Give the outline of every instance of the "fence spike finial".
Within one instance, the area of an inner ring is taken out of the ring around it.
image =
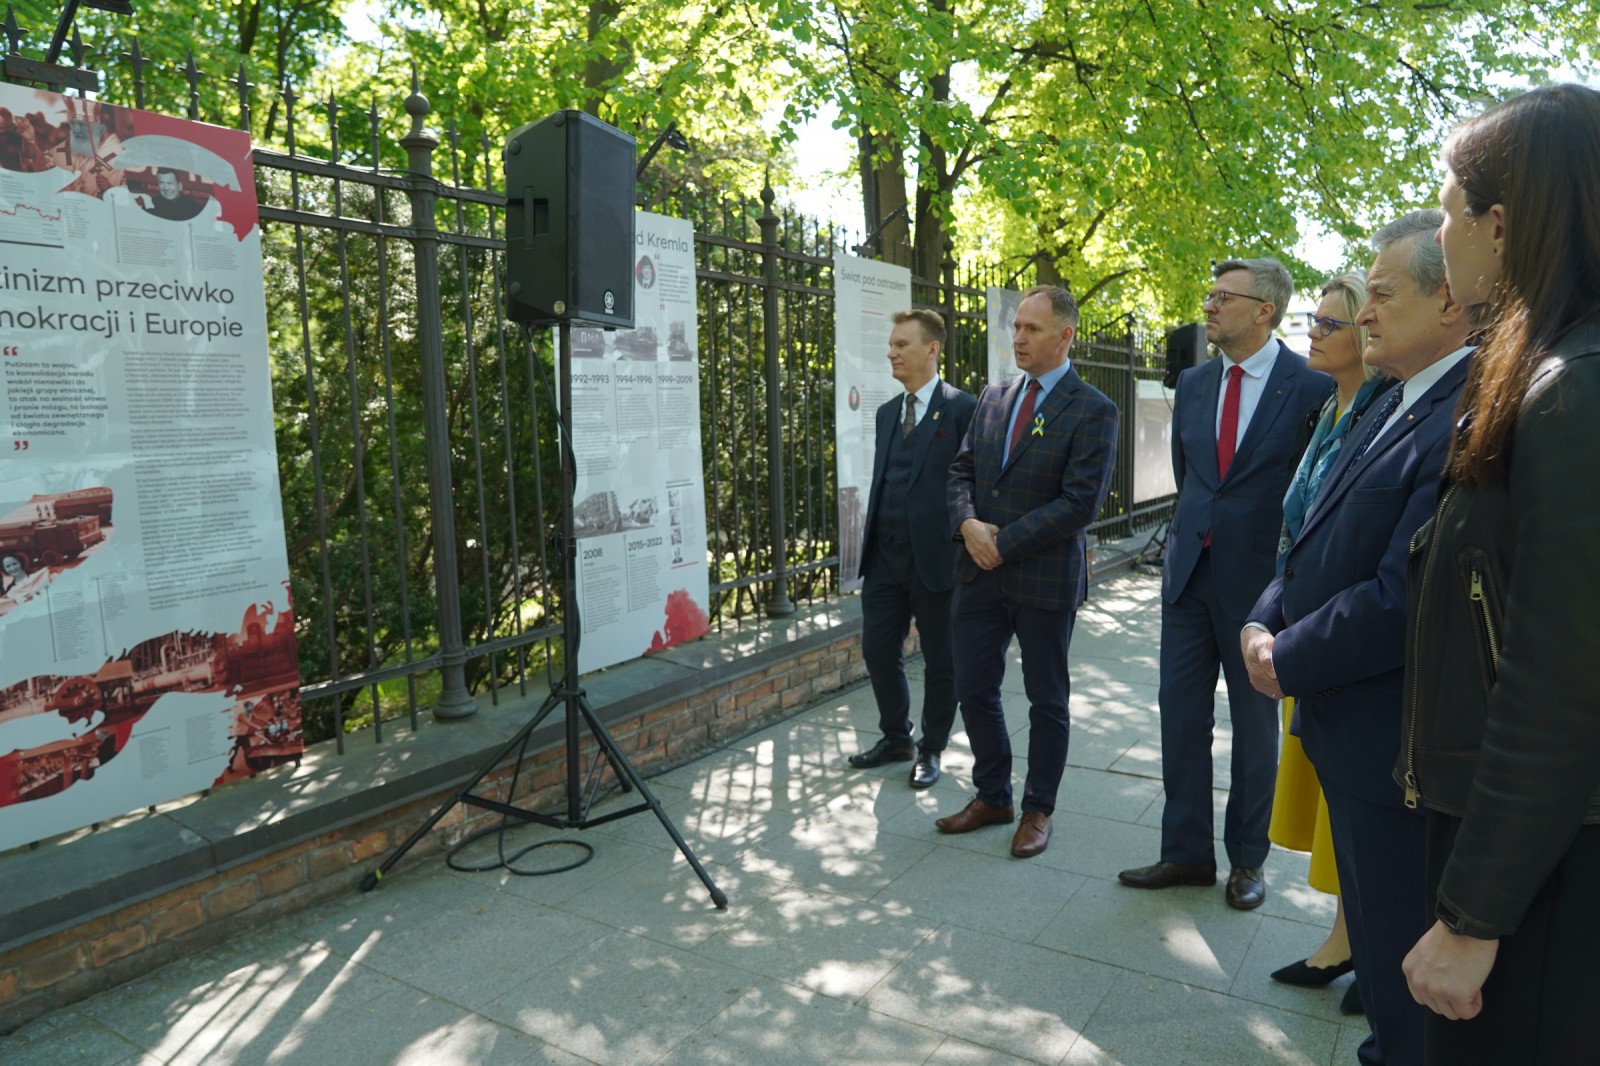
[[[135,35],[132,39],[130,50],[124,55],[132,69],[135,107],[144,109],[144,70],[149,62],[143,55],[139,37]]]
[[[8,55],[18,55],[20,40],[24,33],[17,21],[12,5],[7,3],[7,16],[3,26],[8,42]]]
[[[193,52],[190,48],[184,70],[184,74],[189,84],[188,117],[192,120],[197,120],[199,116],[198,84],[201,76],[195,62]]]

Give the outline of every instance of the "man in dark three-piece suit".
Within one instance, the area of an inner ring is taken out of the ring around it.
[[[920,309],[894,314],[888,355],[891,371],[905,392],[880,406],[876,415],[876,447],[862,553],[863,656],[878,707],[881,738],[872,748],[849,757],[849,764],[862,769],[915,758],[910,776],[911,787],[928,788],[940,777],[940,756],[948,740],[956,710],[951,641],[950,607],[957,546],[949,539],[946,500],[947,474],[976,406],[972,396],[940,380],[937,372],[945,337],[945,322],[935,311]],[[925,670],[921,740],[913,747],[909,688],[902,663],[903,646],[913,617],[917,625]]]
[[[1021,651],[1024,686],[1030,705],[1029,759],[1020,822],[1010,845],[1013,856],[1028,858],[1045,850],[1068,747],[1068,652],[1074,620],[1086,594],[1085,530],[1105,500],[1116,455],[1119,415],[1111,400],[1078,377],[1067,358],[1079,316],[1069,292],[1041,285],[1025,294],[1014,319],[1013,352],[1021,375],[983,390],[969,431],[949,472],[949,528],[964,548],[957,556],[955,605],[956,687],[975,762],[973,774],[977,795],[959,812],[935,822],[941,832],[960,833],[1013,820],[1011,747],[1000,696],[1008,646],[1015,635]]]
[[[1179,497],[1169,531],[1164,565],[1159,695],[1165,801],[1159,862],[1120,873],[1122,884],[1147,889],[1216,882],[1212,789],[1214,697],[1219,667],[1225,679],[1232,730],[1231,780],[1222,834],[1231,868],[1224,899],[1236,909],[1254,909],[1266,896],[1260,869],[1269,851],[1268,828],[1277,768],[1278,712],[1276,703],[1252,688],[1240,654],[1238,633],[1258,595],[1272,577],[1285,493],[1298,457],[1299,430],[1308,411],[1321,405],[1333,387],[1333,381],[1272,337],[1293,291],[1287,271],[1274,259],[1264,258],[1218,262],[1205,304],[1207,338],[1224,356],[1180,373],[1173,414],[1173,462]]]
[[[1432,924],[1424,888],[1425,825],[1421,810],[1409,808],[1392,775],[1400,748],[1403,706],[1402,681],[1407,619],[1407,564],[1411,538],[1434,513],[1458,395],[1467,371],[1470,312],[1450,299],[1441,250],[1433,239],[1443,217],[1437,209],[1410,213],[1378,232],[1366,303],[1357,317],[1370,333],[1364,359],[1402,382],[1353,429],[1286,555],[1283,571],[1262,593],[1239,640],[1253,682],[1267,697],[1294,696],[1301,739],[1326,796],[1333,845],[1361,998],[1373,1031],[1357,1052],[1367,1066],[1421,1064],[1425,1009],[1412,999],[1400,966],[1405,954]]]

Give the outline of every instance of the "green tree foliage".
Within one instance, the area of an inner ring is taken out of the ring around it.
[[[1354,243],[1385,216],[1429,197],[1439,132],[1491,93],[1539,79],[1558,64],[1587,65],[1600,30],[1600,8],[1591,0],[1463,0],[1444,4],[1306,3],[1293,0],[1116,0],[1042,7],[1006,0],[814,0],[779,0],[773,23],[794,41],[794,63],[803,76],[792,115],[809,114],[826,101],[838,107],[862,148],[862,191],[870,229],[906,199],[904,174],[915,179],[912,241],[925,272],[952,227],[966,248],[1001,246],[1020,261],[1037,257],[1043,276],[1065,281],[1093,308],[1190,317],[1210,260],[1239,250],[1288,256],[1305,218]]]
[[[182,78],[157,76],[163,71],[178,71],[191,55],[207,81],[238,77],[241,69],[247,82],[266,92],[265,113],[253,125],[258,138],[271,144],[283,134],[281,91],[293,87],[303,90],[331,43],[340,39],[348,0],[185,0],[176,4],[135,2],[132,16],[120,16],[80,6],[74,24],[90,49],[86,65],[108,72],[103,99],[129,105],[136,102],[130,52],[137,38],[141,58],[158,69],[144,71],[148,90],[143,102],[148,109],[186,114],[188,99]],[[60,0],[11,0],[19,23],[29,32],[28,40],[42,51],[53,33],[63,6]],[[238,124],[237,91],[227,105],[205,108],[199,117],[221,124]],[[226,93],[205,92],[207,103],[229,99]]]

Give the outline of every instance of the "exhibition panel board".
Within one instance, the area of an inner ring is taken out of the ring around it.
[[[0,437],[6,457],[0,485],[0,849],[27,843],[241,777],[300,755],[302,746],[298,671],[272,413],[260,239],[249,138],[247,133],[11,85],[0,85]]]

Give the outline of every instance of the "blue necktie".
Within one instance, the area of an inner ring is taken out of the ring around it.
[[[1390,390],[1383,404],[1372,414],[1373,426],[1363,439],[1346,469],[1353,467],[1360,461],[1378,437],[1401,402],[1403,385],[1397,385]]]

